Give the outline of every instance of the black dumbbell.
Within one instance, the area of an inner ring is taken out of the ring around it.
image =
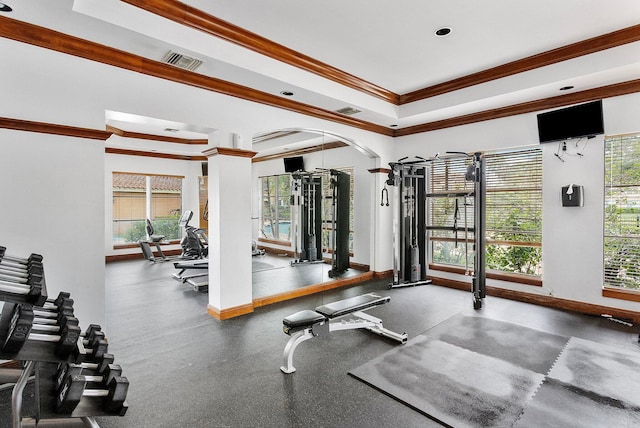
[[[59,392],[67,377],[83,375],[86,381],[95,384],[99,384],[99,387],[107,387],[110,381],[113,377],[122,375],[122,367],[116,364],[108,364],[99,366],[95,369],[90,368],[86,363],[82,364],[61,363],[58,367],[56,375],[56,392]]]
[[[61,386],[56,399],[56,410],[58,413],[71,414],[77,406],[83,397],[103,397],[103,410],[110,413],[117,413],[122,415],[124,410],[123,406],[126,399],[129,383],[127,377],[117,376],[113,376],[105,388],[95,389],[86,389],[87,377],[80,375],[74,376],[67,376]]]
[[[80,335],[80,328],[72,323],[66,323],[62,329],[56,334],[51,334],[31,333],[34,319],[34,314],[30,305],[16,304],[10,326],[6,336],[6,339],[2,346],[2,351],[11,354],[17,354],[22,348],[28,339],[30,340],[55,343],[55,354],[60,357],[65,358],[69,356],[76,348]]]
[[[23,265],[28,265],[31,263],[37,262],[41,263],[43,259],[42,255],[32,253],[28,258],[23,258],[12,256],[6,254],[6,247],[0,245],[0,263],[4,263],[6,262]]]
[[[78,346],[74,351],[74,362],[93,362],[102,360],[107,353],[108,349],[108,342],[106,339],[104,332],[101,331],[101,326],[96,324],[90,324],[89,326],[83,335],[83,340],[79,341]]]

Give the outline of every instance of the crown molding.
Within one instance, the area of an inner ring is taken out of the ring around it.
[[[640,25],[636,25],[558,48],[485,70],[405,94],[399,96],[399,104],[405,104],[428,98],[506,77],[583,56],[634,42],[640,41]]]
[[[207,158],[219,155],[231,156],[236,157],[252,158],[258,153],[251,151],[242,149],[225,147],[215,147],[204,151],[203,154]]]
[[[398,137],[427,132],[485,121],[560,107],[607,98],[640,92],[640,79],[634,80],[559,96],[532,101],[451,118],[398,129],[394,132],[394,137]]]
[[[392,129],[327,110],[219,79],[182,69],[94,42],[62,33],[32,24],[0,16],[0,36],[9,39],[33,45],[147,75],[242,99],[303,114],[325,120],[388,136],[394,135]]]
[[[175,0],[122,0],[123,2],[183,25],[238,45],[279,61],[315,74],[343,85],[394,104],[398,104],[398,95],[388,90],[329,65],[228,22],[220,19],[203,11]]]
[[[105,153],[110,154],[125,155],[146,157],[150,157],[168,159],[178,160],[195,161],[207,161],[207,157],[203,156],[198,156],[182,155],[166,153],[135,150],[117,148],[105,147]]]
[[[100,140],[105,141],[112,135],[109,132],[85,128],[31,121],[2,117],[0,119],[0,128],[31,132],[59,135],[81,138]]]
[[[125,131],[107,124],[106,130],[112,134],[125,138],[139,139],[157,141],[181,144],[196,145],[208,145],[208,139],[186,139],[142,133],[133,132]]]

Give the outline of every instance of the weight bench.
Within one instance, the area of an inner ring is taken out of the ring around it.
[[[284,365],[279,368],[285,373],[292,373],[296,370],[293,366],[293,355],[295,350],[300,343],[313,338],[326,336],[333,331],[356,329],[364,328],[381,336],[390,338],[404,344],[407,340],[407,333],[400,334],[384,328],[381,320],[362,311],[390,302],[390,297],[382,297],[373,293],[369,293],[320,306],[313,310],[303,310],[286,317],[283,321],[283,332],[291,336],[285,347],[283,357]],[[352,317],[348,319],[339,319],[348,315]]]

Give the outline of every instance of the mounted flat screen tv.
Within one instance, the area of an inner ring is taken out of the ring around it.
[[[289,173],[299,171],[304,171],[304,166],[303,157],[301,156],[298,156],[294,157],[284,158],[284,162],[285,172]]]
[[[543,143],[602,134],[604,133],[604,127],[602,105],[602,100],[597,101],[539,114],[537,116],[539,139],[540,143]]]

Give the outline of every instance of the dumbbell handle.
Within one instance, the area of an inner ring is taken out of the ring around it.
[[[21,284],[13,282],[5,281],[0,279],[0,291],[9,293],[26,295],[30,293],[31,287]]]
[[[85,389],[82,395],[86,397],[105,397],[109,395],[109,390],[101,389]],[[87,381],[92,381],[89,378],[93,376],[85,376],[85,377]],[[98,376],[96,377],[100,377],[102,376]]]
[[[60,335],[47,334],[35,333],[31,332],[28,337],[29,340],[34,340],[48,342],[58,342],[62,339]]]
[[[14,277],[25,278],[25,279],[29,277],[29,274],[25,271],[6,269],[1,265],[0,266],[0,275],[13,278]]]

